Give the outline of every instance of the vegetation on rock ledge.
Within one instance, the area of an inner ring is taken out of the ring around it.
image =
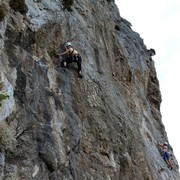
[[[6,99],[9,98],[9,95],[1,94],[0,92],[0,108],[2,106],[1,101]]]

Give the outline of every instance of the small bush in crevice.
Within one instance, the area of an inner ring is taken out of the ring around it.
[[[3,21],[7,13],[7,8],[5,4],[0,4],[0,21]]]
[[[71,8],[74,2],[74,0],[62,0],[62,2],[64,9],[68,9],[66,10],[71,11],[73,10]]]
[[[28,8],[25,2],[25,0],[10,0],[9,4],[12,9],[17,12],[19,12],[24,15],[28,12]]]
[[[119,25],[115,25],[114,29],[115,29],[119,31],[120,31],[120,26]]]
[[[13,145],[15,142],[15,138],[13,132],[13,131],[10,127],[5,121],[1,121],[0,124],[0,150],[1,152],[7,150],[11,151],[13,149]]]
[[[1,94],[0,92],[0,108],[2,106],[1,101],[6,99],[9,98],[9,95]]]

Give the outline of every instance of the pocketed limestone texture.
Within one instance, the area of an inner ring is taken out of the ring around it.
[[[126,180],[180,180],[177,160],[173,154],[174,169],[170,170],[162,159],[160,150],[157,145],[157,141],[162,142],[168,140],[165,128],[162,122],[160,110],[161,100],[161,95],[154,62],[148,52],[143,40],[138,33],[133,31],[130,22],[122,18],[114,1],[104,0],[74,0],[70,11],[63,7],[62,1],[54,0],[48,1],[44,0],[40,1],[28,0],[26,4],[29,11],[24,15],[10,8],[9,4],[5,1],[8,11],[4,19],[0,24],[0,69],[1,73],[0,82],[2,86],[0,91],[9,95],[8,99],[3,102],[0,108],[0,120],[5,121],[14,130],[13,150],[3,150],[0,154],[0,179],[32,180]],[[68,70],[60,66],[62,58],[55,55],[64,51],[64,44],[69,40],[82,56],[82,68],[83,78],[78,78],[76,64],[70,64]]]

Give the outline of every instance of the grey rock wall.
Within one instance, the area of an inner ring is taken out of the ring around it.
[[[138,33],[132,31],[131,24],[120,16],[118,8],[113,1],[100,0],[96,1],[90,0],[75,0],[71,11],[64,9],[60,0],[42,1],[29,0],[25,2],[28,6],[28,12],[23,21],[23,15],[9,8],[9,12],[4,21],[0,22],[1,30],[1,41],[0,59],[1,81],[5,84],[2,90],[11,97],[3,101],[0,114],[0,120],[5,121],[15,132],[15,142],[12,150],[6,150],[2,156],[1,178],[23,180],[21,179],[52,180],[133,180],[176,180],[180,179],[176,158],[173,156],[174,166],[173,170],[168,169],[161,156],[160,150],[157,146],[157,141],[168,141],[166,131],[161,119],[160,107],[161,101],[161,95],[153,59],[148,55],[146,46]],[[59,66],[62,58],[55,57],[55,53],[64,51],[64,45],[66,41],[71,41],[73,45],[81,54],[83,61],[82,66],[83,78],[78,78],[76,65],[72,64],[67,70]]]

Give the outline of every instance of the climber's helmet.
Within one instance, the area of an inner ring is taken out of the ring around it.
[[[163,144],[167,146],[169,144],[167,142],[163,142],[165,143]]]
[[[67,42],[65,46],[68,47],[73,45],[69,42]]]

